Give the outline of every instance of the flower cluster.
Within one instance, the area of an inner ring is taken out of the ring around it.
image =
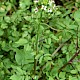
[[[50,12],[49,13],[53,12],[53,10],[56,10],[56,6],[54,0],[50,0],[46,3],[48,4],[41,3],[41,8],[38,8],[38,2],[40,5],[39,1],[40,2],[39,0],[34,0],[34,4],[37,6],[34,8],[34,12],[37,13],[39,10],[40,9],[46,12]]]

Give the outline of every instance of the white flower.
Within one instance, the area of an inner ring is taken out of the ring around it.
[[[55,1],[54,0],[50,0],[53,2],[51,3],[55,3]]]
[[[38,12],[38,8],[37,7],[34,9],[35,13]]]
[[[53,9],[57,8],[56,7],[56,5],[54,3]]]
[[[44,6],[44,10],[48,9],[47,8],[47,6]]]
[[[49,5],[52,6],[52,2],[50,1],[49,0]]]
[[[44,5],[42,5],[41,9],[44,9]]]
[[[54,2],[55,4],[54,0],[49,0],[49,4],[51,7]]]
[[[41,9],[46,10],[47,8],[47,6],[42,5]]]
[[[52,8],[51,10],[49,7],[48,12],[52,12]]]
[[[40,1],[38,0],[34,0],[34,3],[38,3]]]

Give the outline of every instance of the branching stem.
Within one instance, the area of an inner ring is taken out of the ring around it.
[[[70,60],[59,69],[59,72],[69,64],[71,64],[73,60],[74,60],[77,55],[78,57],[79,52],[80,54],[80,49],[77,48],[79,48],[78,43],[78,26],[77,28],[77,32],[76,35],[77,33],[76,45],[76,52],[75,53]]]
[[[78,50],[68,62],[62,66],[59,70],[60,73],[61,71],[61,70],[67,66],[69,64],[71,64],[75,57],[78,56],[79,52],[80,54],[80,50]]]

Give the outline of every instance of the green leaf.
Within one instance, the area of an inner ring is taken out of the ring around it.
[[[79,72],[80,70],[80,64],[77,64],[76,66],[78,70]]]
[[[48,38],[48,44],[51,44],[51,38]]]
[[[60,15],[62,13],[60,11],[56,11],[56,14],[54,15]]]
[[[32,51],[31,46],[29,44],[25,44],[27,45],[24,45],[24,49],[25,53],[27,51]]]
[[[13,80],[24,80],[24,77],[20,75],[15,74],[11,76],[10,79]]]
[[[4,57],[2,56],[4,55],[0,55],[0,58]]]
[[[44,44],[42,45],[46,48],[50,48],[50,45],[48,44]]]
[[[39,59],[40,58],[42,54],[37,54],[39,55],[36,55],[35,59]]]
[[[10,23],[10,17],[9,16],[5,16],[4,18],[5,22]]]
[[[25,80],[30,80],[30,78],[27,74]]]
[[[12,7],[12,4],[10,3],[8,3],[8,6],[6,8],[7,11],[10,11]]]
[[[62,49],[63,53],[66,53],[67,51],[67,46],[63,46]]]
[[[47,56],[45,56],[44,59],[44,61],[48,62],[46,61],[51,61],[53,59],[51,57]]]
[[[51,62],[47,62],[46,65],[46,69],[48,72],[51,68]]]
[[[4,31],[0,29],[0,35],[1,37],[4,33]]]
[[[63,60],[65,59],[62,59],[58,58],[58,62],[59,66],[57,67],[62,66],[63,66]]]
[[[60,39],[56,38],[58,37],[53,34],[48,35],[51,37],[49,38],[53,38],[51,39],[58,41]]]
[[[45,6],[48,2],[48,0],[43,0],[43,4],[45,4]]]
[[[49,80],[54,80],[53,77],[49,76]]]
[[[28,21],[31,21],[31,16],[24,16],[24,19]]]
[[[66,56],[67,61],[69,61],[70,60],[70,56],[68,52],[67,51]]]
[[[43,61],[43,56],[41,56],[39,60],[40,65]]]
[[[60,78],[65,79],[66,72],[60,72],[59,75]]]
[[[8,42],[7,44],[4,40],[1,45],[2,45],[2,48],[3,50],[8,52],[11,48],[11,47]]]
[[[17,45],[18,46],[24,45],[28,43],[27,39],[21,38],[16,42],[15,42]]]
[[[21,68],[17,67],[16,66],[17,73],[21,75],[24,75],[24,72]]]
[[[69,76],[69,80],[78,80],[78,78],[77,77]]]
[[[27,52],[22,49],[20,51],[19,48],[16,52],[15,58],[17,63],[17,64],[21,65],[22,63],[22,65],[26,64],[33,63],[33,58],[34,58],[32,54],[31,53],[27,51]]]
[[[20,36],[20,33],[17,31],[13,31],[12,34],[12,36],[16,37]]]
[[[1,26],[2,30],[3,29],[9,28],[8,27],[6,23],[2,23]]]
[[[9,58],[7,58],[3,60],[3,62],[6,67],[6,68],[10,68],[12,63],[11,62]]]
[[[68,25],[69,29],[73,29],[76,30],[77,29],[77,25]]]
[[[71,70],[70,73],[75,74],[77,74],[77,70]]]
[[[24,1],[20,1],[20,7],[23,9],[25,9],[26,6],[30,6],[31,2],[30,0],[22,0]]]
[[[75,20],[79,21],[78,20],[80,21],[80,9],[76,11],[75,10],[74,16]]]
[[[23,66],[25,63],[25,54],[23,50],[17,50],[16,53],[15,58],[17,63],[20,65],[22,64]]]
[[[28,72],[32,71],[32,70],[34,66],[34,64],[30,64],[32,63],[28,64],[27,64],[23,66],[23,69],[26,71],[30,71]]]

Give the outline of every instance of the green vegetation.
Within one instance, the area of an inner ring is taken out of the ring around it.
[[[78,0],[74,1],[69,1],[65,3],[63,0],[63,4],[65,5],[61,6],[56,6],[54,2],[53,1],[45,0],[37,0],[33,2],[30,0],[18,0],[20,1],[14,0],[0,0],[0,80],[80,80],[80,35],[80,3]]]

